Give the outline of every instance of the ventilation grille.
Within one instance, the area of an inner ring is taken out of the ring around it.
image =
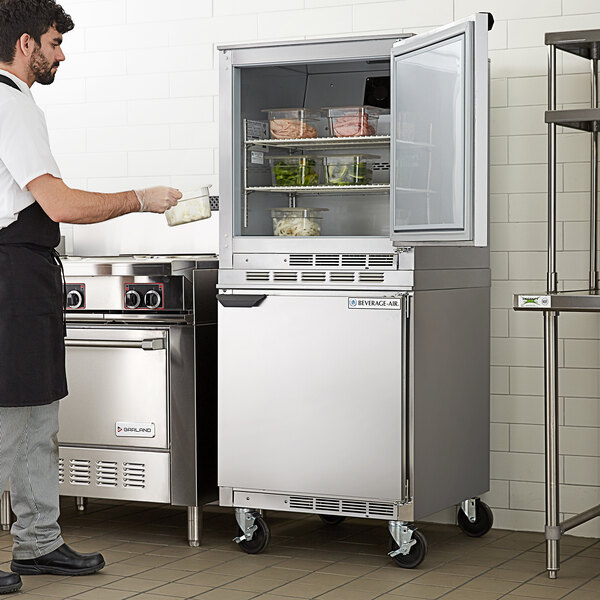
[[[396,514],[395,505],[391,503],[371,502],[355,500],[343,500],[332,498],[325,498],[319,497],[315,498],[300,496],[291,496],[289,499],[289,505],[290,509],[304,512],[329,513],[340,513],[348,515],[354,515],[366,517],[370,516],[391,519],[396,519]]]
[[[123,486],[127,488],[145,488],[145,465],[141,463],[123,463]]]
[[[64,483],[64,475],[65,477],[64,468],[64,460],[63,458],[59,458],[59,483]]]
[[[262,271],[260,272],[256,271],[252,271],[250,272],[246,272],[246,281],[269,281],[270,275],[268,271]]]
[[[296,255],[290,255],[289,262],[290,266],[295,267],[308,267],[313,266],[314,262],[314,258],[312,254],[307,254],[305,255],[300,254]]]
[[[341,266],[345,267],[362,268],[367,268],[367,255],[360,255],[342,255],[341,260]]]
[[[330,282],[355,282],[355,272],[331,272],[330,275]]]
[[[118,484],[118,471],[116,462],[102,461],[96,461],[96,485],[103,487],[116,487]]]
[[[69,462],[69,482],[73,485],[90,485],[91,479],[91,468],[89,460],[71,459]]]
[[[384,282],[384,273],[377,273],[373,272],[371,273],[359,273],[359,282]]]
[[[315,266],[339,267],[340,262],[340,257],[336,253],[332,255],[315,255]]]
[[[314,272],[302,272],[301,277],[302,281],[307,281],[326,282],[326,273],[324,272],[312,271]]]
[[[298,273],[294,271],[282,271],[278,272],[274,272],[273,281],[297,281],[298,277]]]
[[[368,267],[385,268],[394,268],[394,258],[395,258],[393,254],[376,254],[368,256]]]

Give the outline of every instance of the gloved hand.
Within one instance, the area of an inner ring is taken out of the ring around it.
[[[171,207],[176,205],[178,200],[182,198],[182,193],[177,189],[170,187],[160,186],[148,188],[134,191],[140,204],[140,212],[148,212],[163,213]]]

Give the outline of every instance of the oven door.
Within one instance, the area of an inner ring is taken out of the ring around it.
[[[61,445],[130,447],[164,449],[169,448],[169,426],[168,417],[169,395],[168,349],[169,333],[168,328],[103,326],[98,327],[68,326],[66,342],[66,358],[69,395],[61,401],[59,416],[59,441]]]

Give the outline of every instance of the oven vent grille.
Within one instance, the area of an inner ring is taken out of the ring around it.
[[[394,503],[371,502],[356,500],[349,500],[330,498],[315,498],[299,496],[290,496],[289,501],[289,505],[290,509],[300,511],[322,513],[341,513],[349,515],[355,515],[367,517],[371,516],[392,519],[396,519],[396,512]]]
[[[355,272],[331,272],[330,275],[330,282],[355,282]]]
[[[303,281],[326,282],[326,272],[319,272],[315,271],[313,272],[303,272],[301,275]]]
[[[354,255],[341,255],[342,263],[341,263],[343,267],[366,268],[367,266],[367,255],[360,255],[356,254]]]
[[[65,476],[64,469],[64,460],[63,458],[59,458],[59,468],[58,466],[59,472],[59,483],[64,483],[64,474]]]
[[[298,273],[294,271],[275,271],[273,276],[274,281],[297,281],[298,277]]]
[[[72,485],[90,485],[91,479],[91,469],[89,460],[71,459],[69,462],[69,480]]]
[[[289,262],[290,266],[295,267],[302,267],[313,266],[313,254],[292,254],[289,258]]]
[[[316,254],[315,257],[315,266],[319,266],[338,267],[340,262],[340,256],[336,254]]]
[[[145,488],[145,464],[139,463],[123,463],[123,483],[124,487],[135,488]]]
[[[379,273],[374,272],[370,273],[359,273],[359,282],[384,282],[384,273]]]
[[[390,268],[394,267],[394,258],[395,258],[393,254],[373,254],[368,256],[368,263],[369,267],[386,268]]]
[[[303,510],[313,510],[313,498],[307,497],[291,496],[290,499],[290,508],[294,509]]]
[[[262,271],[260,272],[256,271],[246,272],[246,281],[269,281],[270,275],[268,271]]]
[[[118,484],[118,471],[116,462],[102,461],[96,461],[96,485],[103,487],[116,487]]]

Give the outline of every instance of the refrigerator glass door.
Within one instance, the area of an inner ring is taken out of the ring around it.
[[[487,14],[481,13],[471,18],[397,43],[393,46],[391,70],[392,75],[391,206],[391,238],[396,245],[419,243],[447,243],[487,246],[488,164],[488,119]]]
[[[393,501],[402,499],[405,479],[404,392],[404,350],[405,314],[402,298],[381,297],[354,298],[353,292],[324,295],[298,292],[286,295],[269,294],[259,305],[219,306],[219,363],[231,367],[219,373],[219,485],[237,490],[255,490],[316,496],[371,498]],[[244,295],[233,294],[233,301],[244,299]]]

